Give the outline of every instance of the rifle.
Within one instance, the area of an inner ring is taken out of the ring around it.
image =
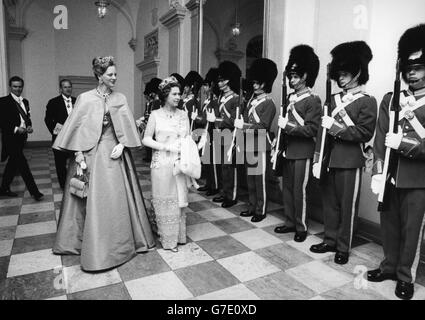
[[[279,157],[282,156],[285,148],[285,144],[282,138],[282,130],[279,126],[278,132],[277,141],[274,149],[273,156],[271,161],[273,165],[272,168],[274,175],[279,177],[283,175],[283,169],[281,165],[278,161]],[[280,116],[282,117],[286,116],[287,112],[287,94],[286,75],[286,71],[283,72],[282,88],[282,92],[280,112]],[[282,139],[283,143],[280,143]]]
[[[322,132],[320,150],[319,156],[319,160],[318,162],[320,170],[319,175],[321,181],[327,169],[328,161],[330,159],[324,159],[326,154],[328,153],[325,149],[326,142],[327,128],[323,128]],[[325,103],[323,108],[323,112],[324,116],[328,116],[328,111],[331,105],[332,85],[332,83],[330,77],[330,64],[328,64],[327,67],[326,93],[326,98]]]
[[[210,98],[210,105],[213,101],[214,94],[213,91],[214,84],[212,81],[211,85]],[[208,134],[209,128],[209,123],[208,120],[205,129],[205,134],[204,132],[205,138],[204,138],[205,140]],[[202,156],[204,156],[206,147],[206,142],[202,148],[202,153],[201,151]],[[208,107],[207,105],[206,112],[208,112]],[[210,110],[212,109],[210,108],[209,108]],[[212,139],[212,137],[209,138]],[[201,140],[202,142],[202,137]]]
[[[396,167],[397,163],[397,158],[394,151],[388,147],[386,149],[383,170],[382,174],[386,178],[383,182],[383,187],[381,192],[378,196],[378,211],[382,212],[388,210],[389,202],[389,187],[391,183],[392,173]],[[400,61],[398,59],[396,69],[396,75],[394,85],[394,89],[391,106],[390,115],[390,123],[389,127],[394,133],[398,133],[398,128],[400,105],[400,90],[401,86],[400,77]]]
[[[241,107],[243,107],[243,79],[241,76],[240,81],[240,85],[239,100],[238,105],[236,109],[236,119],[239,119],[239,116]],[[230,147],[227,153],[228,159],[229,163],[230,162],[232,157],[233,149],[236,145],[236,140],[237,128],[235,128],[233,132],[232,142]]]
[[[196,104],[197,100],[197,98],[194,94],[194,103],[192,107],[192,110],[191,117],[193,113],[195,113]],[[192,120],[191,121],[191,125],[190,130],[191,134],[193,131],[194,122],[196,121]],[[191,91],[193,94],[194,85],[192,85],[191,87]]]

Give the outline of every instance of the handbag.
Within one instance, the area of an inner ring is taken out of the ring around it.
[[[70,193],[82,199],[86,198],[87,197],[88,185],[88,180],[86,174],[81,175],[83,176],[78,176],[77,173],[70,181]]]

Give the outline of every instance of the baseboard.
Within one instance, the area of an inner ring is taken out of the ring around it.
[[[358,223],[357,234],[360,236],[373,241],[381,245],[382,245],[381,234],[380,226],[379,224],[362,218],[358,218]],[[422,244],[421,261],[425,261],[425,240]]]
[[[27,141],[26,146],[28,148],[35,148],[46,147],[50,147],[52,146],[52,142],[50,141]]]

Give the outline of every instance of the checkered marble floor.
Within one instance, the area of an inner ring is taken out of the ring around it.
[[[31,198],[20,177],[16,178],[11,190],[20,193],[18,198],[0,198],[0,299],[142,299],[199,299],[218,300],[327,299],[363,299],[367,300],[397,299],[394,294],[395,282],[387,281],[378,284],[368,283],[361,280],[366,268],[376,268],[383,255],[382,248],[373,242],[356,237],[349,263],[343,266],[334,264],[332,254],[319,255],[309,252],[310,245],[321,241],[323,226],[310,220],[309,236],[304,243],[293,242],[293,234],[279,235],[273,232],[275,226],[282,223],[282,207],[272,203],[268,217],[260,223],[254,224],[247,218],[242,218],[238,215],[247,205],[242,201],[236,206],[227,210],[218,206],[209,198],[194,192],[190,193],[190,206],[186,209],[188,244],[181,247],[178,253],[164,251],[159,244],[155,250],[139,255],[129,262],[108,272],[86,273],[80,270],[78,256],[56,256],[50,251],[54,241],[62,194],[57,181],[52,151],[47,148],[34,148],[25,151],[37,184],[45,196],[43,202],[36,202]],[[151,199],[149,166],[143,162],[141,153],[135,153],[135,160],[145,198]],[[414,299],[425,300],[425,266],[421,264],[419,270]],[[3,174],[4,163],[0,168]]]

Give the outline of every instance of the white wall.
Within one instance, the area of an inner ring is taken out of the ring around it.
[[[58,94],[58,82],[59,76],[69,75],[74,76],[93,76],[91,65],[92,60],[95,56],[112,55],[116,58],[118,69],[118,80],[116,90],[126,95],[132,109],[134,105],[134,54],[128,44],[132,36],[130,25],[122,14],[114,7],[110,5],[108,15],[102,20],[97,18],[96,8],[91,1],[79,0],[46,0],[42,1],[33,1],[26,12],[24,19],[25,27],[29,33],[22,43],[23,76],[26,83],[24,95],[30,102],[34,127],[34,132],[29,141],[49,141],[51,137],[44,123],[45,106],[48,100]],[[56,30],[53,26],[53,8],[59,4],[65,5],[68,9],[69,17],[68,30]]]

